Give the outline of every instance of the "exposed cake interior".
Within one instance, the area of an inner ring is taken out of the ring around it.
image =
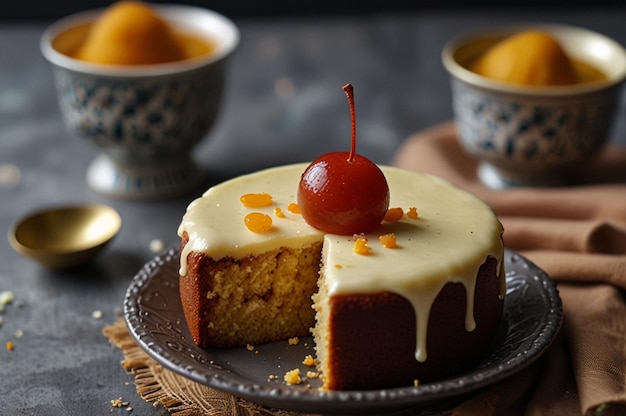
[[[181,298],[184,312],[190,324],[190,331],[196,343],[201,346],[228,347],[265,343],[297,336],[307,336],[314,323],[314,312],[311,306],[311,296],[316,290],[321,248],[321,243],[313,243],[303,248],[277,248],[267,252],[236,259],[228,257],[218,261],[194,251],[188,256],[194,270],[193,275],[181,280]],[[183,245],[187,243],[185,235]]]

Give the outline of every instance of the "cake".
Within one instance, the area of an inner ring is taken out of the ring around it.
[[[178,230],[181,239],[180,292],[184,315],[193,338],[197,346],[228,348],[276,341],[313,334],[318,365],[325,390],[367,389],[409,386],[443,377],[476,361],[492,341],[501,318],[505,288],[503,256],[502,227],[492,210],[481,200],[438,177],[385,166],[381,167],[390,188],[389,216],[373,232],[357,235],[329,234],[310,226],[302,217],[296,204],[299,180],[307,164],[293,164],[264,170],[232,179],[213,187],[189,205]],[[250,214],[257,215],[271,223],[250,231]],[[253,200],[241,202],[244,194]]]

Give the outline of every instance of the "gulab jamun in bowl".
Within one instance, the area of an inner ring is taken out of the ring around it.
[[[564,186],[574,183],[577,174],[585,165],[607,142],[619,103],[620,92],[626,76],[626,52],[619,43],[599,33],[577,27],[555,24],[521,24],[487,28],[458,36],[447,43],[442,51],[442,61],[451,78],[452,100],[453,110],[461,146],[479,161],[477,175],[485,186],[498,189],[519,186]]]
[[[192,150],[210,131],[218,115],[224,89],[228,60],[239,43],[239,31],[235,24],[225,16],[204,8],[182,5],[155,5],[134,1],[120,1],[106,8],[78,13],[55,22],[46,29],[40,40],[41,53],[51,63],[61,111],[65,124],[73,134],[83,139],[99,151],[87,170],[87,182],[92,189],[110,196],[137,199],[161,198],[191,190],[202,182],[204,174],[194,159]]]

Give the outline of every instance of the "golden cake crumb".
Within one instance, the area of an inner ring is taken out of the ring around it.
[[[14,349],[14,345],[12,341],[7,341],[6,345],[6,349],[9,351],[13,351]]]
[[[122,397],[119,397],[119,398],[112,400],[110,400],[111,406],[117,408],[125,407],[129,406],[129,402],[123,401]]]
[[[304,359],[302,363],[307,366],[311,367],[316,365],[317,363],[315,359],[310,355],[307,355]]]
[[[415,379],[413,382],[414,387],[418,387],[419,385],[420,384],[418,379]]]
[[[246,348],[248,351],[252,351],[254,350],[254,346],[250,344],[248,344],[247,343]]]
[[[417,219],[418,217],[418,213],[416,207],[410,207],[407,213],[407,217],[411,219]]]
[[[291,385],[295,385],[299,384],[303,381],[302,380],[300,376],[300,370],[297,368],[287,372],[284,376],[284,380],[287,384]]]
[[[278,379],[279,377],[276,375],[271,374],[269,375],[268,376],[268,381],[273,381]]]
[[[389,249],[397,247],[397,243],[395,234],[393,233],[390,233],[379,236],[379,239],[381,243],[384,247]]]
[[[369,254],[369,248],[367,239],[363,237],[357,237],[355,241],[353,250],[356,254],[365,255]]]
[[[288,339],[288,344],[291,345],[297,345],[299,342],[299,338],[297,337],[293,337]]]
[[[272,196],[267,193],[249,193],[241,196],[240,199],[241,203],[246,207],[253,208],[263,207],[271,205],[273,203]]]
[[[306,374],[309,379],[315,379],[320,377],[320,373],[319,372],[311,371],[307,371],[307,373]]]
[[[402,208],[398,207],[393,207],[395,208],[389,208],[386,213],[383,221],[394,222],[401,220],[404,214],[404,212]]]

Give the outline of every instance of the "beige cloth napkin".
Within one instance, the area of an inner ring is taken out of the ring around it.
[[[407,169],[437,174],[472,192],[490,204],[503,223],[505,246],[521,253],[547,272],[556,281],[564,306],[564,321],[560,336],[544,358],[537,365],[456,408],[455,415],[509,415],[515,409],[521,415],[626,415],[626,148],[607,147],[577,179],[579,185],[563,188],[519,188],[507,190],[491,190],[484,187],[476,177],[477,162],[460,149],[454,123],[446,123],[409,137],[397,154],[393,164]]]
[[[520,252],[546,271],[556,281],[564,304],[564,319],[562,331],[551,347],[538,362],[510,378],[469,399],[444,414],[458,416],[495,416],[499,415],[548,416],[626,416],[626,149],[608,148],[579,179],[584,185],[569,188],[494,190],[485,189],[476,178],[476,162],[461,151],[457,142],[454,124],[448,123],[417,134],[407,140],[397,154],[394,164],[408,169],[437,174],[476,194],[492,206],[505,226],[505,246]],[[135,344],[121,319],[103,330],[108,339],[124,352],[123,368],[134,374],[137,390],[142,398],[156,405],[162,405],[174,416],[271,415],[292,415],[292,413],[263,407],[198,384],[163,368]]]

